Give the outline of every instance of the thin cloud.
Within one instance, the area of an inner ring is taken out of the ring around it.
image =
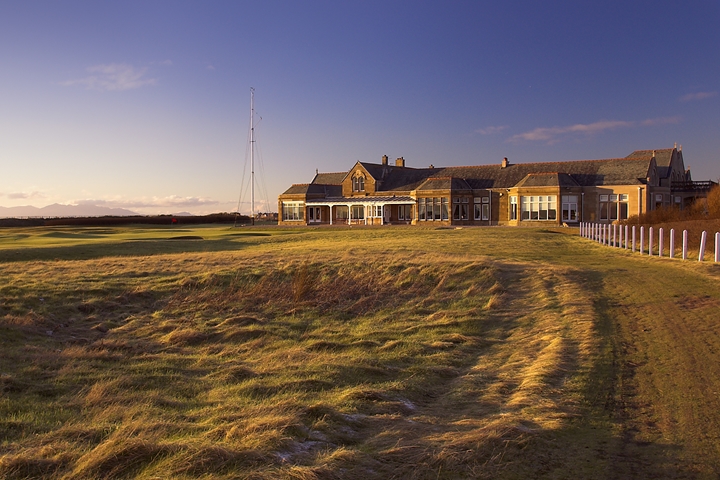
[[[128,209],[137,208],[167,208],[190,207],[200,207],[205,206],[216,205],[220,202],[212,199],[199,197],[184,197],[172,195],[165,197],[155,197],[135,199],[116,199],[112,200],[102,199],[83,199],[70,202],[79,205],[86,205],[103,206],[115,208],[124,208]]]
[[[490,135],[497,134],[508,128],[508,126],[487,126],[489,127],[482,128],[475,130],[475,133],[483,135]]]
[[[687,94],[681,97],[680,96],[680,100],[684,102],[693,101],[697,101],[706,99],[714,97],[718,95],[717,90],[712,92],[700,92]]]
[[[81,85],[91,90],[108,91],[121,91],[140,88],[146,86],[156,85],[158,80],[154,78],[146,78],[147,68],[137,68],[131,65],[123,64],[104,64],[89,67],[85,70],[91,75],[80,79],[67,81],[61,84],[64,86],[70,86]]]
[[[3,195],[10,199],[14,200],[23,199],[31,199],[46,198],[46,195],[37,191],[33,191],[29,193],[25,192],[13,192]]]
[[[649,119],[640,122],[615,120],[611,121],[600,121],[588,124],[578,124],[561,127],[540,127],[524,133],[514,135],[507,140],[511,142],[530,141],[546,142],[549,145],[556,143],[565,138],[581,135],[587,136],[599,134],[608,130],[625,129],[641,126],[653,126],[671,124],[676,124],[681,121],[681,117],[661,117],[657,118]]]
[[[661,117],[650,119],[645,120],[640,123],[641,126],[653,126],[673,124],[677,124],[681,122],[681,117],[677,116],[671,117]]]

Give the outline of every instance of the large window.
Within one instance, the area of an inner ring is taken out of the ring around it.
[[[366,217],[364,217],[365,208],[361,205],[355,205],[351,207],[351,219],[354,220],[362,220]]]
[[[628,218],[628,194],[604,194],[600,196],[600,212],[599,216],[600,220],[612,221],[617,220],[624,220]]]
[[[517,220],[518,218],[518,207],[517,196],[510,196],[510,220]]]
[[[335,216],[336,220],[344,220],[344,221],[348,220],[348,207],[343,205],[339,205],[334,208]]]
[[[469,220],[469,197],[453,197],[453,220]]]
[[[448,220],[448,216],[449,212],[448,207],[448,199],[444,197],[435,197],[431,198],[418,198],[418,220],[423,221],[435,221]],[[410,206],[407,206],[406,215],[408,220],[410,213]]]
[[[562,222],[578,222],[578,195],[562,195]]]
[[[282,217],[283,221],[304,221],[304,202],[283,202],[282,207]]]
[[[556,196],[553,195],[549,196],[521,196],[521,216],[522,220],[528,220],[532,221],[539,220],[556,220]]]
[[[411,205],[398,205],[398,220],[412,220],[411,213]]]
[[[487,197],[474,197],[474,219],[486,221],[490,219],[490,198],[486,196]]]

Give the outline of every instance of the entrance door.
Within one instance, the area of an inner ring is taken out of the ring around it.
[[[320,223],[321,221],[321,208],[319,207],[309,207],[308,210],[308,219],[309,223]]]
[[[386,204],[383,208],[384,218],[384,222],[385,224],[389,224],[391,220],[391,206]]]

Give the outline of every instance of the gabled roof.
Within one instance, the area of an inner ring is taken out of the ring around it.
[[[315,177],[312,181],[311,184],[336,185],[340,185],[347,174],[347,172],[337,172],[335,173],[317,173]]]
[[[676,149],[655,150],[655,158],[652,150],[639,150],[624,158],[535,163],[514,163],[502,168],[501,164],[436,168],[416,168],[358,162],[348,172],[328,173],[318,173],[309,185],[294,185],[284,194],[319,194],[324,191],[327,196],[341,196],[340,184],[359,165],[377,181],[377,193],[386,192],[399,195],[406,194],[414,190],[455,190],[541,186],[556,186],[563,187],[617,185],[641,185],[646,183],[652,169],[657,167],[658,158],[669,165]]]
[[[301,195],[314,194],[319,194],[329,196],[337,196],[341,195],[341,185],[306,184],[294,184],[281,195],[288,195],[297,194]]]
[[[627,158],[633,158],[654,157],[657,165],[657,170],[659,178],[666,178],[670,176],[671,170],[671,166],[673,159],[680,153],[674,148],[667,148],[669,149],[649,150],[637,150],[630,154]]]
[[[569,175],[565,173],[553,172],[546,172],[544,173],[531,173],[527,175],[519,182],[514,186],[519,187],[576,187],[580,185]]]
[[[449,177],[435,177],[433,176],[424,181],[421,185],[417,187],[416,191],[446,190],[468,190],[472,189],[464,179]]]

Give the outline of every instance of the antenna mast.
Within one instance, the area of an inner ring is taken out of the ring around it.
[[[255,143],[254,136],[254,89],[255,88],[251,87],[251,107],[250,130],[250,138],[251,172],[251,224],[254,225],[255,215],[254,188],[254,152],[255,148],[254,143]]]

